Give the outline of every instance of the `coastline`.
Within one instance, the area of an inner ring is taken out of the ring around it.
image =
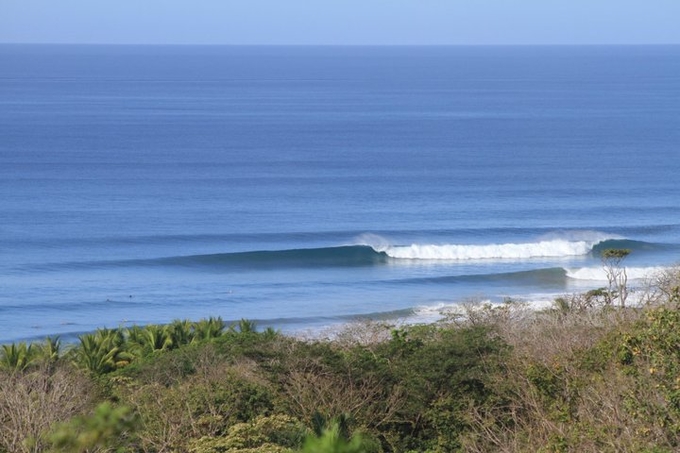
[[[225,446],[288,453],[299,452],[305,442],[319,441],[336,422],[346,430],[346,438],[362,444],[362,452],[427,451],[446,445],[446,449],[503,450],[520,453],[539,444],[558,447],[564,440],[586,452],[599,451],[604,442],[629,452],[651,445],[673,451],[673,437],[660,437],[650,432],[672,433],[668,418],[680,421],[680,412],[673,404],[675,369],[680,366],[674,346],[668,351],[668,339],[675,341],[680,315],[680,274],[677,269],[658,279],[643,307],[619,307],[594,294],[573,295],[540,312],[516,303],[467,306],[461,315],[433,324],[398,326],[369,322],[347,326],[333,338],[293,338],[269,329],[260,331],[246,319],[229,328],[219,319],[132,328],[126,332],[106,328],[85,336],[77,348],[61,350],[57,341],[31,346],[3,347],[0,367],[0,410],[19,414],[0,427],[0,446],[14,451],[27,435],[43,450],[83,432],[99,432],[97,440],[131,453],[148,451],[162,445],[185,451],[217,451]],[[81,420],[100,417],[117,428],[83,425]],[[40,393],[40,405],[23,412],[25,398]],[[403,426],[404,418],[419,422]],[[169,433],[163,426],[179,427]]]

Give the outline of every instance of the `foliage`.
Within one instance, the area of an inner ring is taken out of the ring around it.
[[[25,369],[30,365],[34,358],[35,353],[35,349],[33,345],[22,342],[20,343],[14,343],[7,345],[2,345],[2,349],[0,352],[0,367],[10,370],[21,371]]]
[[[192,441],[189,448],[190,453],[215,453],[228,451],[233,453],[252,451],[278,453],[291,452],[295,449],[300,447],[306,435],[308,430],[298,419],[285,415],[274,415],[270,416],[259,416],[248,422],[237,423],[231,426],[224,437],[205,437]]]
[[[1,346],[0,351],[0,369],[18,372],[37,367],[43,364],[54,364],[59,360],[61,352],[61,342],[58,338],[47,337],[43,342],[29,344],[25,342],[13,343]]]
[[[304,443],[302,453],[368,453],[377,452],[379,447],[373,442],[366,440],[359,434],[355,435],[348,439],[342,434],[342,430],[339,424],[335,423],[319,435],[312,434],[308,436]]]
[[[175,339],[173,334],[177,332],[172,324],[167,326],[155,325],[149,325],[144,327],[136,326],[127,329],[127,349],[137,357],[152,354],[157,352],[166,351],[174,348],[175,344]]]
[[[400,385],[409,396],[388,427],[399,434],[399,440],[391,446],[395,449],[403,451],[410,449],[416,450],[453,451],[460,447],[459,436],[468,429],[464,414],[469,405],[482,405],[493,396],[487,385],[487,378],[500,366],[500,361],[508,351],[503,342],[484,326],[474,326],[452,329],[433,326],[421,326],[413,329],[395,332],[392,340],[385,344],[386,357],[391,361],[391,369]]]
[[[193,340],[196,341],[212,340],[221,336],[226,328],[226,324],[221,317],[214,318],[214,316],[194,323],[192,332]]]
[[[503,372],[491,385],[495,398],[491,404],[472,406],[467,413],[471,428],[462,436],[462,446],[467,451],[534,451],[537,444],[545,447],[538,451],[677,451],[679,447],[680,413],[675,405],[679,400],[680,346],[680,313],[671,296],[666,305],[644,309],[630,308],[617,310],[593,307],[586,310],[560,310],[559,317],[537,315],[532,323],[524,327],[518,326],[521,334],[507,338],[516,348],[505,364]]]
[[[233,424],[250,421],[260,415],[267,415],[272,407],[272,393],[266,382],[253,378],[247,364],[230,364],[216,350],[212,344],[191,345],[187,351],[179,350],[163,355],[160,368],[154,359],[122,370],[112,377],[115,398],[135,409],[139,414],[143,426],[138,433],[141,445],[146,449],[162,451],[167,450],[177,451],[186,450],[187,443],[192,439],[221,437]]]
[[[70,351],[74,363],[96,375],[103,375],[117,370],[150,356],[177,349],[192,344],[214,341],[228,333],[233,334],[238,332],[244,335],[256,334],[256,326],[252,321],[242,320],[238,323],[238,330],[233,326],[227,331],[225,322],[219,317],[212,317],[195,322],[184,320],[177,320],[167,325],[159,325],[133,326],[129,328],[107,329],[98,329],[95,333],[80,335],[79,345]],[[29,345],[27,351],[25,344],[7,346],[7,348],[25,348],[16,350],[12,349],[1,357],[12,363],[16,362],[15,367],[22,367],[29,363],[32,358],[32,352]],[[60,343],[48,337],[41,351],[45,354],[52,353],[58,356]],[[265,334],[271,337],[277,334],[269,328]]]
[[[94,374],[101,374],[109,372],[125,366],[129,364],[134,356],[125,349],[125,338],[121,329],[98,329],[95,333],[81,335],[79,338],[80,343],[78,347],[72,350],[73,359],[74,363]]]
[[[623,336],[617,357],[627,373],[635,378],[635,386],[631,387],[628,397],[634,402],[630,407],[633,416],[638,419],[642,418],[648,426],[654,427],[653,431],[674,447],[680,446],[678,436],[680,432],[680,311],[676,308],[661,307],[649,310],[635,330]],[[650,387],[654,389],[655,399],[648,399]]]
[[[137,416],[126,406],[113,407],[110,403],[104,402],[97,406],[92,414],[75,417],[68,422],[56,425],[49,437],[49,441],[55,451],[72,452],[86,452],[96,448],[120,451],[130,442],[130,438],[137,426]]]

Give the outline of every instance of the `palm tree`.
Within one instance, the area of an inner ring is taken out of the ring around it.
[[[0,352],[0,366],[11,371],[23,371],[35,360],[35,349],[32,344],[28,344],[24,342],[19,343],[13,343],[9,345],[2,345],[2,349]]]
[[[61,348],[62,346],[61,341],[58,336],[53,338],[48,335],[42,343],[37,346],[36,357],[47,362],[47,363],[52,364],[56,362],[60,358],[61,354]]]
[[[156,351],[167,350],[173,348],[173,341],[167,326],[155,325],[147,325],[142,327],[138,326],[134,326],[126,329],[125,333],[127,338],[127,350],[134,355],[139,357],[147,355]]]
[[[137,346],[141,346],[144,342],[143,338],[144,336],[143,327],[136,325],[124,329],[124,337],[127,339],[128,349],[132,350]]]
[[[141,334],[137,340],[138,343],[146,354],[158,351],[165,351],[173,348],[173,339],[167,326],[157,325],[148,325],[140,329]]]
[[[84,334],[79,337],[80,345],[74,350],[74,357],[76,364],[96,374],[101,374],[109,372],[127,365],[132,359],[132,355],[125,350],[125,338],[122,331],[118,329],[99,329],[93,334]]]
[[[278,331],[271,327],[267,327],[262,333],[263,338],[268,339],[266,340],[271,340],[275,338],[279,335]]]
[[[238,324],[238,329],[240,333],[256,333],[256,324],[252,321],[247,320],[245,319],[241,319]]]
[[[212,317],[194,323],[194,340],[199,341],[213,339],[219,337],[223,334],[227,324],[219,317],[216,318]]]
[[[194,323],[186,319],[182,320],[174,320],[171,324],[167,325],[167,329],[172,341],[174,348],[191,343],[194,338]]]

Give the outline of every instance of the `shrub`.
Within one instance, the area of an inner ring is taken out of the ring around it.
[[[23,372],[14,372],[0,371],[0,451],[17,452],[40,451],[46,446],[45,434],[52,424],[65,421],[76,415],[81,414],[90,407],[94,399],[94,389],[88,378],[77,370],[62,364],[58,366],[49,366],[45,364]]]
[[[138,427],[138,418],[129,408],[124,406],[115,407],[106,402],[97,406],[93,413],[86,416],[76,416],[68,422],[59,424],[54,427],[49,437],[49,442],[56,451],[71,452],[84,452],[99,448],[109,451],[113,448],[120,449],[130,442],[130,437]]]
[[[277,453],[291,452],[300,447],[308,431],[306,427],[298,420],[286,415],[273,415],[271,416],[259,416],[248,422],[239,423],[231,426],[223,437],[204,437],[190,442],[189,451],[193,453],[243,452],[252,451]]]

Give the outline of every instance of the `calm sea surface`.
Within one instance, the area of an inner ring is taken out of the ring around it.
[[[633,278],[680,261],[680,47],[153,47],[0,45],[0,343],[59,334],[65,339],[96,328],[218,316],[230,321],[245,318],[289,332],[319,328],[360,318],[431,320],[439,310],[470,300],[502,301],[506,296],[543,304],[554,296],[604,286],[598,251],[608,247],[632,248],[627,264]]]

